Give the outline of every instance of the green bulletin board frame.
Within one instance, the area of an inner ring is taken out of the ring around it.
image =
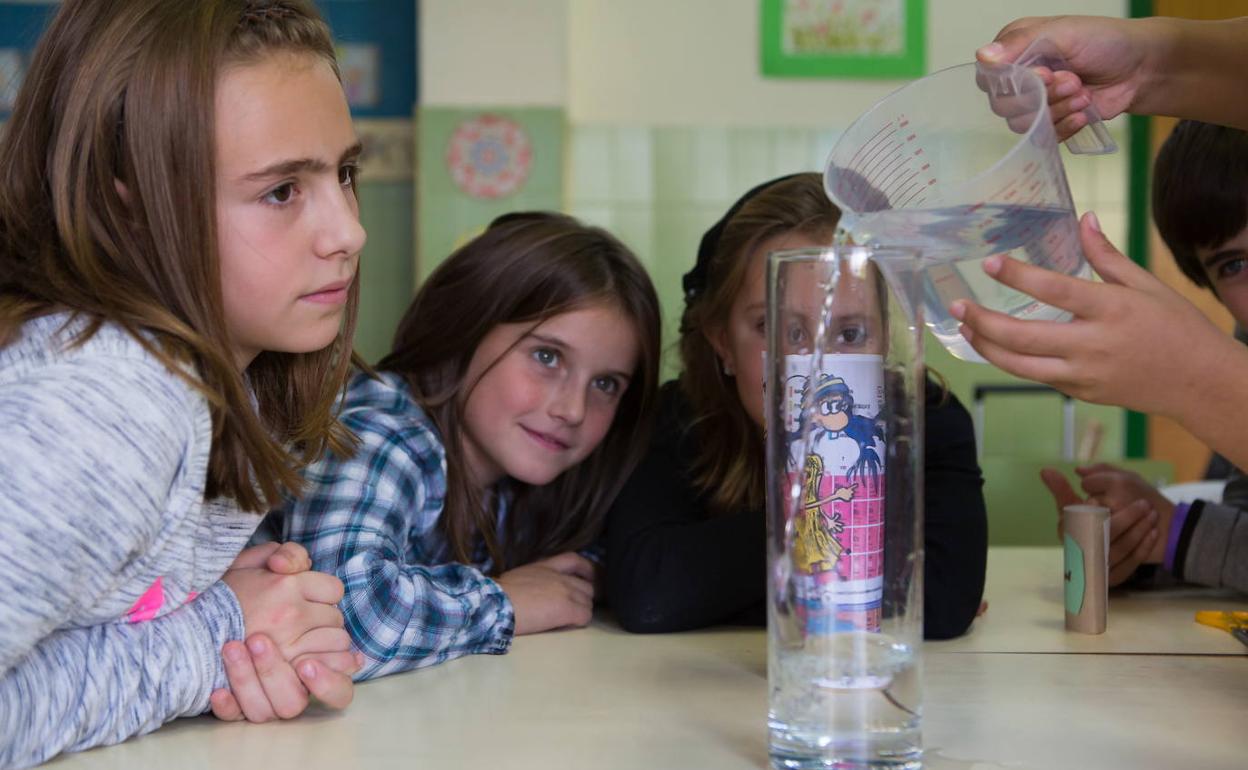
[[[1128,118],[1129,143],[1128,224],[1127,253],[1133,261],[1148,269],[1150,260],[1149,249],[1149,236],[1150,210],[1149,206],[1151,154],[1151,117],[1131,114]],[[1148,456],[1148,415],[1126,409],[1124,455],[1129,458],[1143,458]],[[1153,16],[1153,0],[1129,0],[1128,15],[1133,18]]]
[[[797,55],[785,51],[783,46],[785,0],[761,0],[761,66],[763,76],[791,77],[914,78],[926,73],[926,0],[896,0],[904,5],[903,50],[898,54],[861,53]]]

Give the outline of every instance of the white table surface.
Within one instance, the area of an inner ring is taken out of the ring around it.
[[[960,638],[932,645],[934,649],[950,652],[1181,654],[1244,656],[1248,650],[1227,632],[1196,623],[1194,619],[1197,610],[1248,610],[1248,599],[1241,593],[1194,587],[1127,591],[1113,588],[1110,593],[1105,634],[1085,635],[1064,630],[1063,556],[1060,548],[995,547],[989,550],[987,585],[985,595],[989,610],[974,622],[971,632]]]
[[[53,768],[171,768],[337,770],[393,767],[554,769],[559,768],[706,768],[766,768],[766,634],[760,630],[727,629],[659,636],[632,636],[598,620],[588,629],[518,639],[510,655],[463,658],[428,670],[397,675],[360,685],[352,708],[341,714],[316,713],[290,722],[261,725],[227,724],[208,718],[182,720],[140,739],[55,760]],[[938,652],[925,645],[925,767],[1040,770],[1076,768],[1243,768],[1248,722],[1248,660],[1228,656],[964,654]]]
[[[601,617],[586,629],[518,638],[505,656],[475,656],[362,684],[346,713],[312,712],[290,722],[261,725],[216,722],[211,717],[180,720],[152,734],[114,746],[62,757],[47,766],[58,770],[160,768],[338,770],[385,768],[476,768],[529,770],[659,768],[734,770],[766,768],[766,633],[758,629],[725,628],[680,634],[637,637]],[[1248,747],[1248,656],[1191,621],[1186,598],[1115,597],[1109,627],[1117,636],[1065,638],[1056,590],[1026,576],[1049,571],[1054,559],[1045,549],[993,549],[989,612],[966,641],[924,644],[924,765],[931,770],[1032,770],[1172,768],[1243,768]],[[1128,635],[1125,628],[1150,628],[1144,608],[1176,621],[1166,633]],[[1050,647],[1042,651],[986,650],[1009,647]],[[1007,584],[1026,594],[1008,602]]]

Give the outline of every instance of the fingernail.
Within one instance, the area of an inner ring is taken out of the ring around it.
[[[267,651],[267,643],[263,638],[258,637],[247,640],[247,646],[253,655],[264,655]]]
[[[300,670],[303,676],[308,679],[314,679],[318,676],[317,667],[311,662],[309,661],[304,663],[300,666]]]
[[[964,324],[959,327],[959,331],[962,337],[969,342],[973,340],[973,333],[969,326]]]
[[[1001,269],[1003,257],[999,255],[993,255],[984,260],[983,265],[984,272],[991,276],[996,276]]]
[[[952,303],[949,308],[949,311],[953,317],[959,320],[963,320],[966,314],[967,307],[965,302],[961,300],[957,300]]]
[[[235,663],[241,662],[244,658],[244,653],[240,646],[234,644],[230,644],[225,646],[223,653],[228,661]]]
[[[1154,509],[1155,510],[1150,510],[1149,514],[1149,518],[1150,522],[1155,522],[1158,520],[1159,516],[1158,512]]]
[[[1089,211],[1084,214],[1084,219],[1092,230],[1098,234],[1102,234],[1102,229],[1099,220],[1094,212]]]
[[[981,59],[990,60],[997,60],[1004,54],[1004,48],[1000,43],[994,42],[981,47],[977,52],[977,57]]]
[[[361,652],[355,652],[353,656],[356,663],[357,668],[362,668],[365,663],[365,658]]]

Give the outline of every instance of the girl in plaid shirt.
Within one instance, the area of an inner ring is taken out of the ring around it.
[[[393,352],[379,363],[379,374],[359,373],[347,385],[339,417],[360,439],[354,456],[332,453],[305,469],[306,494],[287,503],[274,519],[284,538],[305,544],[316,568],[343,580],[346,628],[367,662],[356,678],[370,678],[476,653],[504,653],[514,636],[589,623],[598,567],[584,555],[594,544],[607,508],[643,452],[658,373],[659,309],[654,289],[636,258],[612,235],[559,214],[524,213],[501,216],[483,234],[450,256],[425,283],[399,326]]]

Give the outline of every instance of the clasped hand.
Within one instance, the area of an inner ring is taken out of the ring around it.
[[[332,575],[311,571],[311,559],[303,546],[290,542],[264,544],[243,550],[222,578],[236,594],[242,608],[247,636],[246,642],[230,641],[222,649],[229,688],[216,690],[211,697],[212,711],[220,720],[262,722],[299,716],[313,697],[330,708],[343,709],[353,700],[352,676],[364,663],[359,653],[353,653],[340,610],[336,606],[343,596],[342,582]]]

